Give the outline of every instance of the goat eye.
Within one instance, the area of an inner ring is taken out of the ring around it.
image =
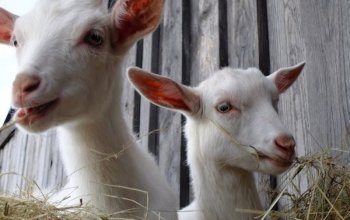
[[[13,46],[17,47],[18,46],[18,42],[16,38],[17,37],[13,37],[12,42],[13,42]]]
[[[218,112],[222,113],[226,113],[230,111],[230,109],[231,111],[233,107],[232,106],[230,103],[225,102],[220,104],[216,107],[216,108]]]
[[[94,47],[98,47],[102,45],[104,41],[102,34],[98,31],[97,30],[93,30],[91,31],[85,36],[84,41],[85,42],[90,45]]]

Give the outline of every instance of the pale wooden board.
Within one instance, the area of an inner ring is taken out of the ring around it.
[[[21,189],[19,188],[22,184],[23,177],[19,176],[23,174],[23,165],[25,148],[27,141],[26,135],[17,132],[14,137],[6,147],[6,148],[1,151],[1,172],[2,174],[0,180],[1,192],[14,192]],[[8,174],[13,173],[15,174]]]
[[[219,10],[218,1],[198,0],[191,0],[191,49],[190,53],[191,59],[191,68],[190,73],[191,81],[191,85],[198,85],[198,83],[205,79],[212,73],[219,69]]]
[[[149,101],[142,97],[141,96],[140,115],[140,127],[139,125],[140,133],[139,135],[140,139],[140,143],[143,148],[148,150],[149,148],[149,144],[148,146],[149,140],[149,124],[150,118],[149,120],[150,112],[150,105]],[[144,70],[151,71],[152,43],[152,35],[149,35],[143,39],[143,58],[142,67]]]
[[[243,1],[227,0],[227,15],[228,49],[228,59],[230,67],[237,68],[259,67],[259,55],[263,56],[265,51],[259,51],[259,42],[257,16],[258,9],[257,2],[253,0]],[[270,176],[266,174],[256,173],[255,175],[257,188],[260,196],[260,199],[264,209],[268,209],[271,199],[267,196],[266,192],[270,185]]]
[[[306,67],[301,76],[293,87],[283,95],[280,105],[281,113],[286,122],[297,138],[299,154],[318,151],[326,147],[343,146],[349,148],[349,144],[345,141],[350,132],[346,129],[349,125],[349,88],[350,76],[348,67],[350,52],[348,34],[350,30],[349,6],[350,2],[344,1],[317,1],[317,5],[315,1],[287,1],[288,3],[269,1],[269,16],[271,47],[271,64],[273,69],[283,66],[294,64],[303,60],[307,61]]]
[[[59,155],[58,142],[56,132],[55,130],[51,130],[47,132],[40,135],[28,135],[28,141],[26,147],[23,169],[23,174],[27,177],[36,181],[42,189],[46,189],[57,188],[63,185],[66,181],[65,177],[66,177]]]
[[[310,1],[292,0],[294,1],[268,1],[268,6],[271,60],[271,69],[275,70],[281,67],[295,64],[306,59],[307,63],[301,76],[293,86],[281,97],[280,106],[280,112],[283,120],[295,136],[297,143],[297,149],[298,155],[304,155],[312,152],[316,152],[328,147],[342,147],[349,151],[349,143],[350,87],[349,61],[350,53],[349,35],[350,29],[350,19],[349,14],[350,4],[347,0],[333,1]],[[307,184],[306,178],[295,183],[303,189]]]
[[[228,18],[227,22],[228,32],[228,49],[229,65],[234,68],[238,68],[259,67],[259,53],[258,38],[257,15],[257,5],[255,0],[238,1],[236,0],[227,0],[227,12]]]
[[[161,59],[160,70],[160,74],[171,78],[176,81],[181,83],[182,79],[182,1],[166,1],[164,10],[163,21],[161,25],[161,40],[160,53]],[[159,151],[159,165],[161,170],[165,175],[173,190],[178,197],[180,194],[180,160],[181,152],[180,154],[181,146],[181,116],[179,113],[175,113],[165,109],[159,109],[159,142],[160,146]]]
[[[124,113],[124,117],[129,128],[131,131],[133,128],[133,122],[134,110],[135,106],[134,103],[135,93],[133,88],[129,82],[128,82],[126,74],[127,74],[127,68],[136,66],[136,45],[134,45],[129,51],[124,60],[121,73],[123,78],[123,89],[122,102]]]

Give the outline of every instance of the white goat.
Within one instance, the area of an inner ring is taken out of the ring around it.
[[[286,170],[291,164],[295,154],[294,152],[295,142],[292,136],[282,124],[277,114],[277,105],[279,94],[284,92],[298,77],[303,68],[304,63],[292,67],[281,69],[266,78],[258,69],[250,68],[246,70],[226,68],[220,71],[201,83],[198,87],[192,88],[177,83],[168,78],[146,72],[137,68],[131,68],[128,72],[129,79],[139,92],[145,97],[157,105],[182,112],[187,118],[185,133],[188,143],[188,159],[194,192],[194,200],[192,204],[179,212],[179,219],[195,220],[207,220],[252,219],[254,215],[239,213],[236,208],[259,210],[261,207],[252,171],[257,171],[272,174],[278,174]]]
[[[66,190],[58,193],[53,200],[58,202],[67,196],[71,197],[62,204],[79,204],[80,199],[110,213],[118,213],[113,217],[124,218],[145,218],[146,213],[158,213],[167,219],[176,219],[177,203],[176,198],[162,177],[152,157],[137,146],[132,136],[129,132],[123,116],[121,101],[123,78],[121,71],[121,64],[126,53],[134,42],[155,29],[159,22],[163,6],[163,0],[119,0],[113,8],[111,13],[108,12],[106,0],[40,0],[32,11],[20,18],[0,8],[0,42],[16,46],[19,65],[19,72],[13,84],[13,106],[17,108],[16,118],[20,119],[19,127],[29,132],[41,132],[57,126],[61,157],[69,178],[65,189],[73,189],[70,193]],[[159,215],[149,214],[148,219],[159,219]]]

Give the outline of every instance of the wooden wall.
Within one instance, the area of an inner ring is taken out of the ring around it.
[[[179,82],[191,85],[195,85],[220,67],[228,65],[235,68],[260,67],[265,75],[281,67],[291,65],[306,60],[307,64],[303,74],[288,92],[282,96],[279,107],[282,119],[295,136],[298,145],[297,150],[299,155],[318,151],[326,147],[341,147],[350,150],[350,39],[350,2],[346,0],[330,1],[326,0],[188,0],[166,0],[163,20],[158,30],[138,43],[130,52],[124,66],[138,66],[171,77]],[[134,92],[129,84],[125,82],[124,102],[125,114],[131,128],[138,136],[141,147],[147,148],[155,155],[161,169],[175,192],[179,195],[181,206],[188,204],[191,199],[186,155],[185,143],[181,130],[184,120],[180,115],[151,105]],[[36,180],[41,187],[59,186],[63,184],[65,175],[59,158],[54,130],[39,136],[27,136],[19,130],[0,153],[1,173],[15,172]],[[2,175],[0,179],[0,190],[12,192],[25,185],[22,177],[17,175]],[[276,186],[278,179],[264,175],[257,175],[257,181],[262,192],[262,199],[266,207],[270,200],[263,191],[264,185]]]

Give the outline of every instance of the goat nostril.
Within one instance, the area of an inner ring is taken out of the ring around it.
[[[294,151],[295,145],[295,141],[293,137],[289,135],[279,135],[275,140],[275,142],[276,146],[280,148],[285,151]]]
[[[13,87],[14,91],[18,93],[18,92],[24,94],[28,94],[33,92],[39,88],[41,81],[39,77],[33,75],[25,74],[21,74],[17,76],[14,82]]]
[[[30,83],[30,84],[25,85],[24,89],[23,87],[23,92],[30,93],[34,91],[39,87],[40,83],[40,81],[33,81],[31,82]]]

